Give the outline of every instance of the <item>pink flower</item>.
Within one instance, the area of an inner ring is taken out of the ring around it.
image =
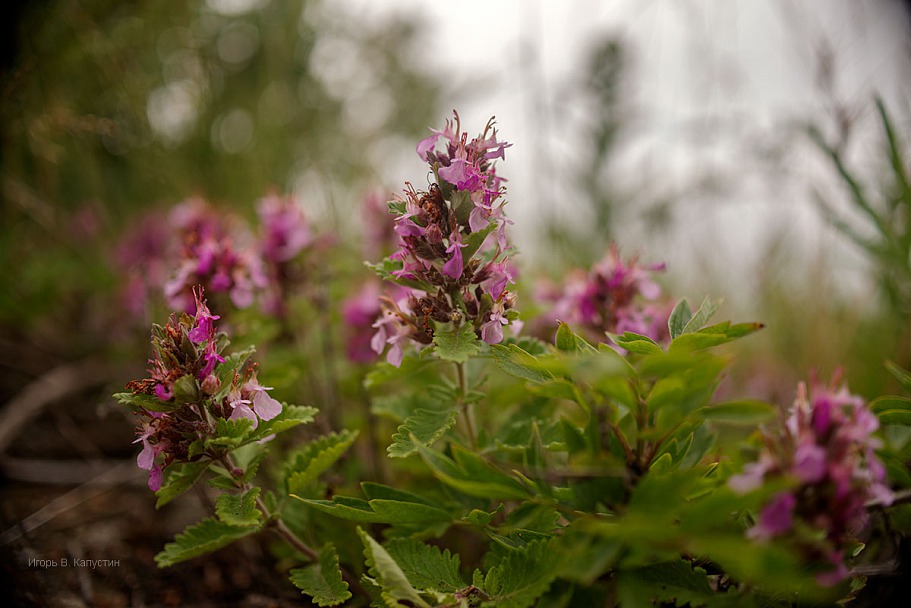
[[[481,328],[481,336],[483,341],[489,344],[497,344],[503,340],[503,326],[509,324],[509,320],[504,315],[505,311],[502,301],[496,301],[490,313],[488,321],[483,324]]]
[[[453,256],[443,265],[442,272],[445,275],[453,279],[457,279],[462,276],[463,268],[463,258],[461,249],[468,245],[461,242],[461,238],[458,231],[453,231],[449,238],[451,242],[445,251]]]
[[[797,501],[794,495],[788,491],[776,496],[760,513],[759,521],[755,527],[751,529],[749,535],[755,538],[770,538],[784,533],[790,530],[793,524],[793,514]]]
[[[273,419],[281,413],[282,409],[282,404],[278,401],[269,395],[267,391],[272,390],[272,387],[266,387],[259,384],[254,373],[249,381],[242,386],[242,393],[249,396],[256,414],[261,420],[266,421]]]

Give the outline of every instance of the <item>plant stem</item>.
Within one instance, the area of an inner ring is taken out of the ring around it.
[[[279,536],[288,543],[297,551],[315,563],[319,563],[319,554],[292,531],[285,523],[278,514],[271,512],[261,497],[257,496],[256,503],[269,527]],[[236,486],[241,490],[245,492],[249,491],[252,487],[249,483],[244,481],[233,473],[238,470],[228,454],[223,454],[219,460],[233,478]],[[360,584],[357,579],[340,564],[339,565],[342,577],[347,583],[352,594],[367,597],[366,591]]]
[[[465,364],[461,362],[455,362],[458,386],[460,390],[459,401],[462,408],[462,412],[465,422],[467,435],[472,448],[476,448],[476,437],[473,408],[471,403],[467,400],[468,386],[466,378]]]

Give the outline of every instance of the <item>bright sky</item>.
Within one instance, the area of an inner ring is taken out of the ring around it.
[[[502,137],[514,143],[500,172],[509,178],[510,208],[520,248],[529,249],[543,207],[572,199],[567,189],[584,149],[586,110],[571,93],[580,83],[579,69],[598,35],[619,35],[630,57],[625,104],[629,119],[624,149],[611,174],[616,186],[644,205],[663,196],[676,199],[680,216],[700,219],[685,230],[676,230],[667,238],[646,240],[640,209],[626,209],[621,246],[651,259],[667,259],[671,268],[707,258],[724,259],[733,277],[749,270],[776,227],[806,245],[805,255],[813,255],[821,245],[840,247],[834,254],[859,268],[859,258],[819,222],[809,196],[810,186],[832,187],[816,153],[800,136],[796,126],[814,118],[831,127],[830,105],[820,88],[820,53],[830,53],[835,69],[834,92],[853,114],[861,144],[853,150],[863,162],[879,139],[870,101],[877,92],[908,115],[908,19],[894,0],[809,0],[802,2],[751,0],[683,2],[676,0],[557,1],[535,0],[464,0],[454,3],[401,0],[345,0],[332,8],[376,24],[395,12],[423,16],[422,40],[413,61],[445,79],[453,108],[458,108],[468,131],[477,130],[495,113]],[[709,180],[724,185],[713,194],[697,186]]]

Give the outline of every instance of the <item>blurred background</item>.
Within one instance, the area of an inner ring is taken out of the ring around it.
[[[168,309],[162,294],[151,294],[139,312],[124,300],[126,252],[148,235],[151,217],[193,197],[252,222],[257,201],[270,193],[292,197],[332,247],[308,270],[326,286],[308,320],[338,319],[347,286],[362,279],[363,242],[371,229],[364,204],[427,180],[414,144],[458,110],[464,130],[477,134],[494,114],[501,138],[513,143],[497,171],[509,180],[508,209],[525,293],[531,298],[536,280],[593,265],[615,241],[626,255],[669,264],[661,280],[666,293],[698,303],[705,294],[724,299],[723,318],[763,321],[768,329],[737,347],[731,389],[788,405],[796,380],[844,366],[853,391],[872,397],[892,390],[884,360],[911,367],[911,189],[907,176],[911,26],[908,4],[894,0],[672,2],[668,0],[462,2],[203,0],[175,3],[128,3],[103,0],[38,0],[12,3],[5,25],[0,103],[0,266],[5,274],[0,299],[0,433],[6,492],[22,492],[18,508],[4,501],[7,548],[29,536],[20,522],[64,490],[33,498],[19,482],[94,480],[106,458],[131,459],[129,427],[106,396],[143,372],[150,321],[163,321]],[[280,331],[237,318],[250,340]],[[47,472],[39,461],[53,458],[57,468]],[[336,371],[313,368],[315,378]]]

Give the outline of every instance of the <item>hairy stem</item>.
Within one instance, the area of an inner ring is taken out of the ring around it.
[[[459,399],[466,428],[466,431],[471,447],[476,449],[476,435],[474,419],[474,414],[472,404],[467,400],[468,386],[466,377],[465,364],[461,362],[455,362],[458,386],[460,390]]]
[[[256,503],[270,529],[289,544],[293,548],[313,562],[318,562],[319,554],[289,528],[278,513],[274,513],[270,510],[261,497],[257,496]],[[239,470],[233,462],[228,454],[223,454],[220,459],[221,464],[227,469],[238,489],[245,492],[249,491],[253,486],[242,479],[242,473],[238,475],[234,473]],[[351,592],[356,595],[367,597],[366,592],[355,577],[343,566],[339,564],[342,577],[348,585]]]

